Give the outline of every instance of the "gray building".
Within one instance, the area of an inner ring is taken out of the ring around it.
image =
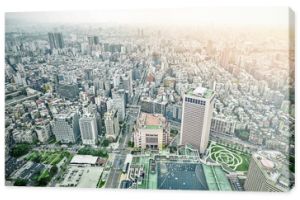
[[[54,117],[53,129],[52,127],[52,129],[57,141],[59,141],[62,143],[75,143],[78,139],[80,137],[79,120],[79,115],[75,112],[70,112],[66,114],[59,114]]]
[[[125,93],[124,89],[113,89],[112,94],[112,98],[114,103],[114,107],[118,110],[118,114],[119,122],[124,121],[125,117]]]
[[[64,48],[64,42],[62,33],[50,33],[52,32],[48,33],[48,37],[51,50],[52,49],[60,49]]]

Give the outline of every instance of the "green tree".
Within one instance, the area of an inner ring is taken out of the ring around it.
[[[53,165],[50,169],[50,175],[53,176],[58,172],[58,167],[55,165]]]
[[[134,147],[134,142],[130,141],[128,141],[128,147]]]
[[[111,142],[107,139],[104,139],[102,142],[102,146],[104,147],[108,147],[110,143]]]
[[[22,156],[26,154],[30,151],[31,147],[31,145],[27,143],[23,143],[19,144],[16,144],[12,149],[11,154],[12,156],[17,158]]]
[[[26,186],[28,182],[26,179],[23,179],[19,178],[15,180],[17,181],[14,182],[14,186]]]

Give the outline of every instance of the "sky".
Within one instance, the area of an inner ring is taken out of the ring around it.
[[[200,7],[198,8],[182,8],[178,9],[174,8],[170,9],[152,9],[145,10],[141,9],[129,10],[109,10],[87,11],[72,11],[40,12],[23,12],[13,13],[15,12],[6,13],[5,17],[6,19],[6,25],[18,23],[24,24],[25,23],[117,23],[152,24],[216,24],[247,25],[287,26],[288,22],[288,17],[289,9],[286,7]]]

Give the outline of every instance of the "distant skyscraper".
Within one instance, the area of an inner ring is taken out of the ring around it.
[[[124,89],[120,89],[118,90],[114,89],[112,92],[112,96],[114,103],[115,108],[118,110],[118,115],[120,123],[122,121],[124,121],[125,117],[125,93]]]
[[[60,49],[64,48],[64,42],[62,33],[50,33],[52,32],[48,33],[48,37],[51,50],[52,49]]]
[[[80,118],[79,122],[81,135],[82,143],[86,145],[96,145],[97,141],[98,131],[96,119],[97,118],[93,115],[84,115],[84,116]]]
[[[128,93],[129,97],[130,98],[131,98],[133,94],[132,79],[132,72],[130,69],[130,71],[123,75],[122,78],[123,86],[126,92]]]
[[[288,165],[288,161],[282,153],[275,151],[260,151],[253,154],[248,171],[247,176],[244,187],[246,191],[265,191],[278,192],[282,192],[290,190],[291,184],[292,174],[290,172]]]
[[[181,128],[180,143],[183,145],[190,144],[199,149],[199,153],[204,153],[207,147],[209,138],[210,129],[215,97],[214,91],[205,88],[199,87],[194,90],[188,91],[184,96],[183,100],[182,119]]]
[[[85,80],[90,81],[92,81],[94,77],[94,73],[92,68],[86,68],[88,69],[84,69],[84,72]]]
[[[97,36],[88,36],[88,42],[90,46],[97,45],[99,44],[99,37]]]
[[[63,114],[59,114],[54,117],[54,122],[53,127],[52,129],[57,141],[59,141],[63,143],[75,143],[80,136],[79,121],[79,115],[75,112],[69,112],[71,113]]]

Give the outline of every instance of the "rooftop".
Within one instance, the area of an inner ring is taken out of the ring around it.
[[[200,87],[190,89],[187,93],[188,95],[200,97],[207,99],[211,98],[213,96],[214,92],[213,90],[209,89],[199,86]]]
[[[72,164],[96,164],[97,162],[98,157],[89,155],[76,155],[72,158],[71,163]]]
[[[161,114],[155,114],[141,113],[139,120],[143,128],[150,129],[157,129],[161,128],[163,124],[165,119],[164,118]]]
[[[253,158],[263,173],[266,178],[271,181],[275,184],[280,183],[280,185],[288,187],[290,183],[289,184],[290,175],[288,163],[285,156],[281,153],[277,151],[260,151],[254,154],[253,153]]]

